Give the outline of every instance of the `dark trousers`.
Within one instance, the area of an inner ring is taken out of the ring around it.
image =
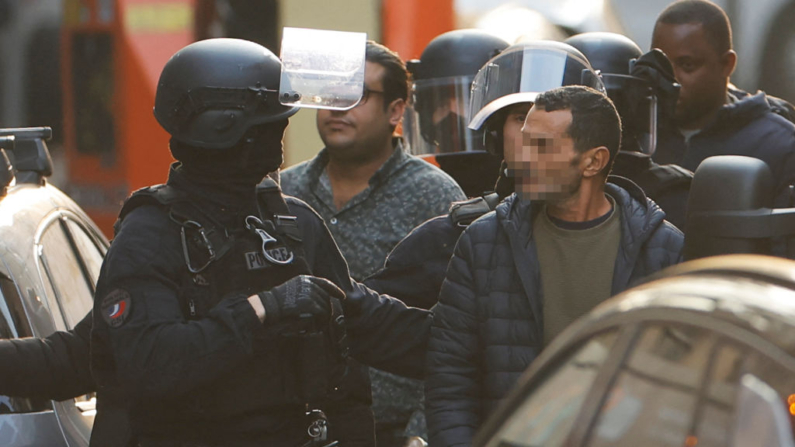
[[[329,421],[330,431],[330,435],[329,439],[334,439],[340,441],[340,447],[376,447],[376,442],[374,418],[370,406],[363,403],[350,402],[350,400],[341,402],[333,407],[325,407],[324,410]]]

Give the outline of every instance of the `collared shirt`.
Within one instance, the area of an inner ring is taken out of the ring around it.
[[[355,196],[339,210],[335,207],[331,184],[326,171],[329,158],[328,152],[325,148],[314,158],[281,172],[281,184],[283,192],[305,201],[322,216],[349,265],[351,276],[359,282],[383,266],[386,257],[393,247],[414,228],[428,219],[447,213],[451,202],[466,199],[464,193],[454,180],[440,169],[406,152],[400,139],[396,138],[394,142],[395,150],[388,160],[372,176],[366,189]]]

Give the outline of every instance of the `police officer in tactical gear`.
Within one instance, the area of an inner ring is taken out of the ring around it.
[[[482,136],[483,148],[500,161],[505,148],[521,143],[521,129],[526,115],[537,95],[552,88],[568,85],[585,85],[603,91],[604,87],[597,73],[592,69],[583,55],[570,45],[551,41],[535,41],[514,44],[485,63],[475,77],[472,89],[470,130]],[[500,201],[514,191],[513,179],[503,163],[495,187],[495,192],[463,202],[454,203],[449,214],[432,219],[416,228],[393,249],[386,261],[384,268],[366,280],[365,285],[400,299],[411,306],[429,309],[436,303],[450,258],[460,233],[474,220],[494,209]]]
[[[663,53],[656,49],[644,54],[632,40],[620,34],[601,32],[581,33],[565,40],[565,42],[581,51],[595,69],[599,70],[608,95],[612,100],[622,119],[622,144],[611,174],[628,178],[640,186],[648,196],[666,212],[666,219],[683,231],[685,224],[687,200],[693,173],[677,165],[670,164],[662,165],[653,162],[651,158],[657,143],[657,127],[660,122],[670,122],[673,116],[678,96],[679,86],[675,80],[672,66]]]
[[[468,110],[472,80],[479,69],[490,59],[510,45],[507,41],[483,31],[474,29],[452,31],[439,35],[430,42],[422,52],[420,59],[407,61],[407,66],[412,78],[411,94],[404,120],[404,133],[412,154],[431,159],[456,180],[468,196],[476,196],[492,189],[500,161],[484,151],[482,133],[467,128],[469,120]]]
[[[93,318],[91,367],[99,389],[96,427],[115,427],[102,419],[129,416],[133,446],[330,445],[336,437],[332,415],[346,387],[347,327],[352,335],[367,333],[363,343],[352,346],[353,352],[378,367],[390,369],[388,346],[399,342],[397,353],[417,362],[401,360],[397,369],[416,376],[423,365],[421,357],[428,326],[426,315],[387,297],[378,297],[350,280],[347,267],[321,218],[302,202],[282,196],[274,183],[257,186],[266,174],[277,171],[282,161],[282,138],[289,117],[297,111],[278,104],[280,62],[269,50],[250,42],[232,39],[211,39],[189,45],[175,54],[163,69],[156,94],[155,117],[171,135],[170,149],[178,162],[171,167],[167,184],[138,191],[125,203],[116,226],[116,237],[108,252],[98,281]],[[383,331],[391,325],[415,328],[398,341]],[[340,302],[347,296],[353,317],[346,323]]]

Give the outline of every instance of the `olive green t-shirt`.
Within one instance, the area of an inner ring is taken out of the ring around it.
[[[544,346],[548,345],[551,340],[577,319],[611,296],[614,267],[620,240],[620,212],[616,210],[614,200],[607,196],[613,206],[609,214],[590,222],[577,223],[553,222],[544,207],[535,219],[533,228],[539,264],[543,295]]]

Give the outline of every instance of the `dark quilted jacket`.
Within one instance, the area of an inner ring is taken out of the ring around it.
[[[431,445],[436,447],[470,445],[476,430],[513,386],[521,374],[536,357],[543,346],[543,331],[540,319],[542,298],[539,269],[531,223],[541,206],[518,200],[514,193],[492,212],[477,220],[467,228],[459,240],[436,306],[426,362],[426,412]],[[611,182],[621,183],[624,188],[612,183],[607,183],[606,192],[614,198],[621,213],[621,240],[614,271],[612,293],[617,295],[645,276],[681,261],[683,234],[664,219],[665,213],[644,195],[640,188],[625,179],[611,177]]]

